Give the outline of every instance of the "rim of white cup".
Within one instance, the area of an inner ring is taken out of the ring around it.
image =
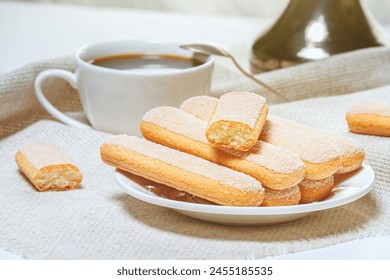
[[[136,72],[129,72],[117,69],[108,68],[95,65],[81,58],[81,55],[85,52],[91,47],[96,46],[107,44],[124,43],[122,42],[131,43],[161,44],[170,45],[175,45],[179,48],[180,43],[162,41],[150,40],[137,40],[129,39],[127,40],[117,40],[105,41],[97,42],[85,45],[80,48],[75,52],[74,57],[77,62],[87,68],[93,70],[98,70],[102,72],[119,74],[121,75],[144,76],[170,76],[174,75],[194,72],[210,67],[210,65],[214,64],[215,60],[212,56],[206,56],[207,58],[205,62],[199,65],[183,69],[177,69],[167,72],[150,72],[146,73]],[[183,49],[184,52],[188,52],[189,54],[194,53],[188,50]],[[173,54],[171,53],[161,53],[164,54]],[[159,53],[152,53],[157,55]]]

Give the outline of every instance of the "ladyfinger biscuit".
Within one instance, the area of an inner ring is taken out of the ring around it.
[[[202,96],[198,96],[192,97],[186,100],[181,104],[180,109],[189,113],[193,115],[198,118],[199,118],[208,122],[210,119],[218,102],[218,98],[213,97],[204,95]]]
[[[210,96],[196,96],[186,100],[181,104],[180,109],[197,117],[208,122],[210,119],[218,103],[218,98],[217,98]]]
[[[346,114],[346,118],[348,125],[350,131],[356,133],[373,135],[382,136],[390,136],[390,103],[386,103],[382,101],[370,100],[364,100],[366,101],[361,101],[355,104],[350,108]]]
[[[340,174],[350,172],[360,168],[365,157],[365,152],[362,146],[355,140],[349,137],[333,132],[327,131],[320,129],[308,126],[301,123],[278,117],[273,117],[274,119],[278,118],[278,122],[282,122],[292,128],[296,131],[305,134],[320,135],[329,143],[336,146],[338,150],[340,158],[340,167],[336,173]]]
[[[292,121],[273,116],[270,116],[267,121],[262,133],[260,137],[263,141],[277,145],[298,154],[305,165],[306,179],[315,180],[320,180],[330,176],[337,172],[340,168],[341,164],[341,152],[336,146],[316,132],[316,129],[313,130],[308,126]]]
[[[297,122],[282,118],[273,116],[269,115],[259,139],[264,141],[281,147],[298,154],[305,165],[306,175],[306,179],[318,180],[326,178],[340,170],[341,164],[341,156],[345,154],[345,168],[348,169],[347,167],[356,168],[357,159],[352,164],[349,160],[351,153],[350,148],[343,152],[335,139],[329,140],[323,136],[326,131],[320,130]],[[192,114],[196,113],[206,119],[209,109],[205,110],[201,109],[217,105],[217,99],[213,97],[193,97],[182,104],[182,109]],[[361,153],[358,154],[357,158],[361,158]]]
[[[19,150],[16,154],[16,161],[21,171],[34,185],[39,191],[58,191],[75,189],[81,184],[82,178],[82,174],[77,166],[76,167],[72,161],[61,148],[55,145],[47,143],[33,143]]]
[[[332,142],[337,145],[341,152],[341,156],[340,159],[341,161],[339,170],[335,173],[342,174],[346,173],[351,172],[360,168],[365,158],[365,152],[363,146],[358,142],[354,139],[337,133],[327,132],[325,137]]]
[[[260,182],[247,175],[185,153],[133,136],[120,135],[114,137],[106,142],[101,146],[101,157],[104,162],[120,169],[143,177],[205,199],[222,205],[239,206],[257,206],[261,204],[264,198],[264,189]]]
[[[334,187],[334,176],[330,176],[326,178],[321,180],[308,180],[306,179],[301,182],[298,184],[301,194],[301,196],[300,203],[304,204],[319,201],[325,198],[330,194]]]
[[[289,188],[281,190],[277,190],[266,188],[265,189],[265,196],[263,202],[260,206],[288,206],[295,205],[299,204],[301,198],[301,194],[300,190],[298,186],[294,186]]]
[[[268,105],[265,103],[266,99],[259,95],[248,92],[231,92],[221,96],[210,119],[206,132],[206,136],[208,140],[213,146],[218,147],[230,148],[241,151],[247,151],[255,145],[265,122],[268,112]]]
[[[204,134],[208,123],[182,110],[171,107],[159,107],[151,110],[144,115],[140,125],[143,136],[149,140],[205,159],[247,174],[259,180],[263,185],[273,189],[284,189],[295,185],[303,179],[305,175],[304,166],[298,155],[259,140],[248,153],[225,148],[224,150],[214,148],[207,140]]]

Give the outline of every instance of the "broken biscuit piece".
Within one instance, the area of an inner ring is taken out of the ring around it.
[[[265,98],[254,93],[246,92],[231,92],[220,97],[207,127],[206,136],[209,142],[214,146],[218,148],[229,148],[241,151],[248,151],[256,144],[265,122],[268,112],[268,106]]]
[[[20,149],[17,153],[15,159],[21,171],[34,185],[39,191],[56,191],[71,190],[80,186],[83,176],[79,169],[68,156],[59,146],[47,143],[34,143]]]

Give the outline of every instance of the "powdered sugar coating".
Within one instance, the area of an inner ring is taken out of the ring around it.
[[[287,125],[294,128],[304,132],[317,135],[321,135],[324,141],[326,141],[336,146],[339,151],[339,154],[344,157],[348,157],[353,156],[359,153],[364,153],[364,150],[361,144],[354,139],[347,136],[341,134],[320,129],[308,126],[307,125],[290,120],[274,116],[270,117],[275,121],[279,122],[283,122]]]
[[[322,132],[327,139],[336,144],[339,149],[341,150],[343,158],[344,157],[350,157],[365,152],[363,147],[359,142],[352,138],[336,133],[326,131],[322,131]]]
[[[43,167],[51,165],[68,164],[74,164],[70,157],[64,152],[62,148],[56,145],[48,143],[44,143],[36,142],[38,143],[33,143],[24,147],[20,150],[21,152],[35,168],[39,170]]]
[[[299,186],[306,188],[319,188],[333,184],[334,184],[334,177],[333,175],[321,180],[311,180],[305,179],[299,183]]]
[[[142,121],[151,123],[159,126],[168,130],[179,134],[203,143],[209,143],[205,135],[208,123],[182,110],[172,107],[158,107],[149,111],[143,116]]]
[[[298,185],[295,185],[295,186],[285,189],[281,190],[277,190],[266,188],[265,189],[265,195],[267,199],[282,199],[289,200],[290,197],[295,197],[300,191]]]
[[[207,122],[196,117],[182,110],[172,107],[159,107],[151,110],[145,114],[142,120],[146,122],[149,122],[175,133],[211,146],[205,136],[205,132],[207,127]],[[291,173],[303,168],[303,164],[298,155],[276,146],[262,141],[257,141],[254,147],[248,152],[242,152],[231,149],[221,149],[225,152],[246,160],[257,163],[270,170],[282,173]]]
[[[299,156],[296,154],[274,145],[267,143],[263,141],[259,140],[251,149],[250,151],[246,152],[239,151],[232,149],[228,149],[224,148],[222,150],[228,153],[251,162],[255,162],[270,170],[280,173],[291,173],[295,172],[300,169],[304,168],[304,165]]]
[[[296,153],[300,156],[302,160],[317,164],[323,163],[337,158],[341,156],[341,151],[330,141],[315,129],[300,123],[274,116],[269,116],[266,122],[261,135],[260,138],[266,142],[279,146]]]
[[[180,109],[185,111],[203,120],[208,121],[212,115],[216,106],[218,102],[218,98],[213,97],[209,96],[196,96],[188,99],[181,104]]]
[[[210,122],[210,124],[223,120],[232,121],[247,124],[249,127],[254,128],[262,110],[263,110],[266,100],[265,98],[261,96],[254,93],[248,92],[232,92],[222,95],[219,99],[218,103]]]
[[[348,111],[347,112],[351,114],[370,114],[386,116],[390,117],[390,103],[378,100],[362,100],[352,105]]]
[[[105,143],[115,145],[154,159],[161,161],[184,170],[219,182],[224,185],[228,185],[237,189],[250,191],[259,190],[263,190],[261,183],[253,178],[247,175],[213,163],[186,153],[181,152],[149,141],[135,136],[119,135],[110,139]]]

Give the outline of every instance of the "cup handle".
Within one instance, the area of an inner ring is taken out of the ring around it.
[[[86,128],[91,129],[91,127],[76,120],[67,116],[52,105],[46,98],[43,93],[42,88],[42,84],[44,80],[50,77],[56,77],[61,78],[67,81],[73,88],[77,89],[77,83],[76,78],[74,74],[68,71],[57,69],[49,69],[42,72],[36,77],[35,82],[35,93],[40,103],[53,117],[70,126],[81,128]]]

